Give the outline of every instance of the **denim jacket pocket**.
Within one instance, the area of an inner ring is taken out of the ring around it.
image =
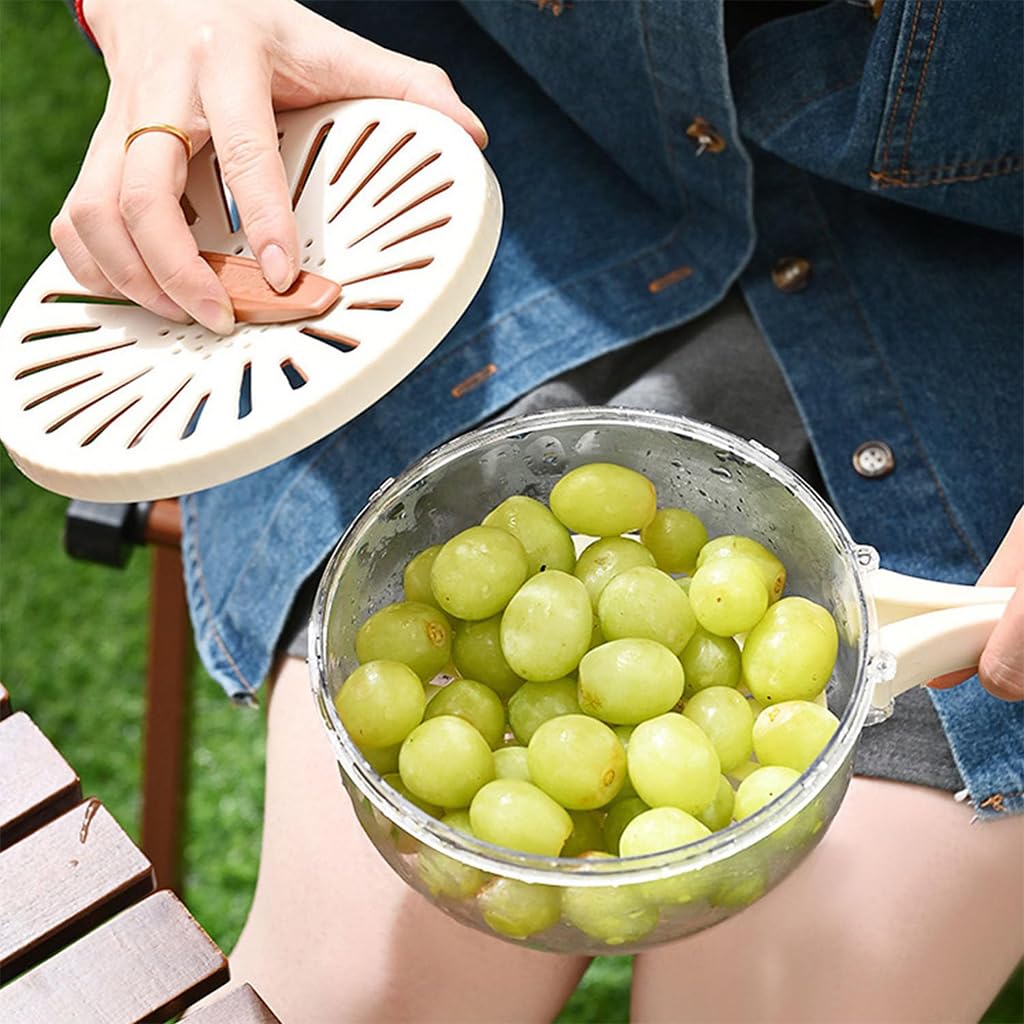
[[[1020,232],[1022,215],[1020,177],[1024,164],[1020,111],[1022,99],[1021,74],[1022,6],[1015,0],[906,0],[902,3],[890,2],[884,6],[879,30],[895,32],[883,109],[869,175],[874,190],[915,206],[998,229]]]

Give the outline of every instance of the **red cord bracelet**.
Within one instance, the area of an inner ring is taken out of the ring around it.
[[[84,4],[84,0],[75,0],[74,5],[75,16],[79,26],[88,39],[97,50],[101,49],[95,37],[86,20],[83,8]]]

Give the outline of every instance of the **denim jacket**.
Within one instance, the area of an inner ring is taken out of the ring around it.
[[[502,185],[507,218],[495,263],[479,295],[450,334],[413,374],[356,420],[287,460],[236,481],[183,499],[185,576],[198,646],[206,667],[235,699],[248,700],[266,673],[291,600],[380,482],[435,445],[481,421],[548,377],[699,315],[737,283],[781,365],[802,413],[833,502],[855,539],[875,545],[890,568],[936,578],[973,583],[1022,502],[1021,95],[1022,5],[994,0],[886,0],[877,22],[867,6],[839,1],[757,27],[728,54],[719,3],[490,0],[474,4],[309,4],[376,42],[442,65],[491,131],[489,158]],[[1024,808],[1023,708],[997,701],[972,682],[933,697],[974,803],[982,814]],[[894,472],[869,479],[855,472],[851,454],[868,440],[883,440],[896,456]]]

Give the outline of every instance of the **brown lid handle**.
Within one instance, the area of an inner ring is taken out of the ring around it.
[[[200,252],[201,256],[209,263],[230,297],[237,323],[283,323],[321,315],[336,303],[341,293],[341,285],[315,274],[302,270],[288,292],[280,293],[273,290],[266,281],[258,264],[254,259],[216,252]]]

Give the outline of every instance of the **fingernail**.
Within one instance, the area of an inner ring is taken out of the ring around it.
[[[221,335],[228,335],[232,333],[235,325],[233,311],[227,306],[215,300],[207,300],[200,302],[196,318],[209,329]]]
[[[270,285],[278,292],[284,292],[291,286],[294,276],[291,262],[281,247],[274,242],[264,247],[260,256],[260,264],[264,275]]]
[[[485,127],[479,117],[471,110],[469,112],[475,125],[479,130],[483,137],[483,142],[480,148],[485,150],[489,143],[489,135]]]

